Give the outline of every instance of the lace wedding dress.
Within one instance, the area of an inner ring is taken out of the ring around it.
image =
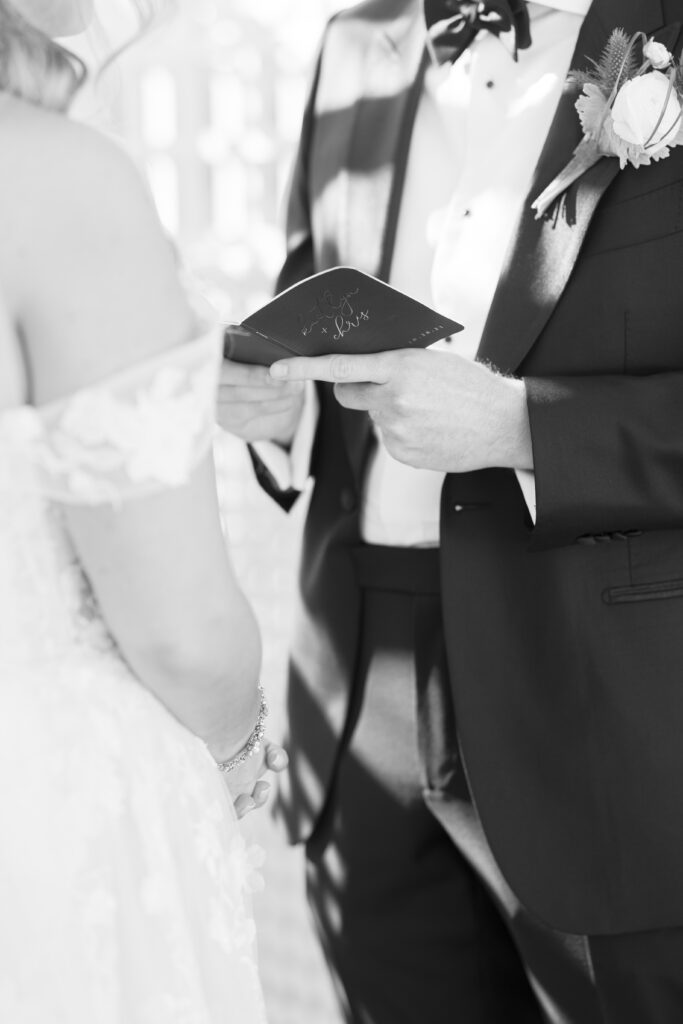
[[[0,1022],[12,1024],[262,1024],[265,1019],[255,966],[253,925],[245,895],[252,868],[223,780],[203,743],[183,727],[130,673],[111,640],[63,525],[63,503],[122,503],[182,482],[211,443],[220,340],[215,333],[40,410],[27,406],[0,412]]]

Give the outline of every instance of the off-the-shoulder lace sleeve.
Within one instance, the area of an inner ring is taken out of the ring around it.
[[[214,433],[216,392],[221,348],[221,329],[217,327],[201,337],[49,405],[38,408],[26,407],[13,423],[13,442],[20,446],[22,458],[30,464],[32,480],[46,498],[70,504],[117,503],[183,484],[209,448]]]

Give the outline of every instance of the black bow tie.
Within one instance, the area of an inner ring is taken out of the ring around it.
[[[486,0],[482,3],[475,0],[424,0],[425,19],[432,44],[439,63],[454,62],[470,44],[480,30],[486,30],[497,36],[511,29],[515,32],[514,60],[518,50],[528,48],[531,43],[529,16],[526,0]]]

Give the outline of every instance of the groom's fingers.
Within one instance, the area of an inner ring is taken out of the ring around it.
[[[249,402],[268,401],[275,397],[291,394],[295,395],[300,393],[304,385],[298,382],[289,382],[275,379],[270,375],[268,367],[237,363],[229,360],[223,360],[220,370],[219,389],[227,399],[235,400],[237,394],[240,401]]]
[[[239,363],[229,360],[223,360],[220,369],[220,381],[221,385],[241,387],[253,387],[272,388],[273,381],[270,377],[267,367],[256,365]]]
[[[363,383],[386,384],[391,378],[394,365],[394,357],[399,353],[376,353],[363,355],[342,355],[338,354],[313,357],[295,357],[275,362],[270,368],[270,375],[277,380],[311,380],[334,383]]]
[[[383,394],[386,389],[381,385],[365,383],[356,384],[346,383],[334,383],[334,393],[337,400],[345,408],[364,411],[376,410],[381,405]]]
[[[270,385],[266,387],[259,387],[228,385],[223,384],[219,385],[219,400],[235,404],[238,403],[263,404],[286,400],[291,403],[292,396],[299,396],[305,386],[303,382],[295,381],[278,381],[271,379]]]

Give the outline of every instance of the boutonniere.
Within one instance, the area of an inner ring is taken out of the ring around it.
[[[628,163],[637,168],[668,156],[672,147],[683,144],[683,56],[678,64],[666,47],[638,32],[629,38],[622,29],[614,29],[600,59],[587,71],[571,71],[567,81],[582,92],[575,104],[583,131],[583,137],[568,164],[531,205],[539,220],[557,197],[603,157],[618,157],[622,170]]]

